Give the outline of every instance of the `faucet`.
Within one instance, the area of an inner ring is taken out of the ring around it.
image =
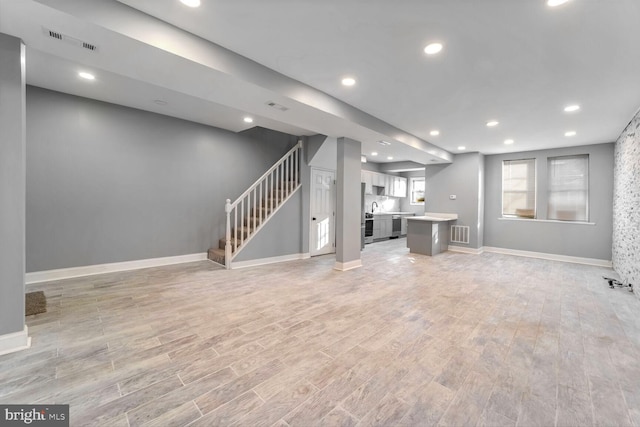
[[[378,206],[377,202],[373,201],[375,202],[372,202],[372,213],[373,213],[375,209],[374,206],[375,204],[375,207],[379,207]]]

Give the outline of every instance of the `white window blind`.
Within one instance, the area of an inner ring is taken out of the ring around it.
[[[588,177],[589,155],[575,155],[573,156],[552,157],[547,159],[548,163],[548,207],[547,218],[556,220],[579,221],[588,221],[588,209],[589,181]]]
[[[503,160],[502,188],[502,215],[529,218],[535,218],[536,214],[535,197],[535,159],[523,159],[519,160]]]

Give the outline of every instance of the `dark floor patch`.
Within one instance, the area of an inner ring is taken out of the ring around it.
[[[46,298],[43,291],[36,291],[27,293],[25,299],[25,315],[28,316],[47,312],[46,311]]]

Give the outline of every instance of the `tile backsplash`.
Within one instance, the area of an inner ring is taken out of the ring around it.
[[[365,212],[372,212],[372,205],[375,201],[378,205],[375,212],[396,212],[400,211],[400,199],[395,197],[386,196],[370,195],[365,195]]]

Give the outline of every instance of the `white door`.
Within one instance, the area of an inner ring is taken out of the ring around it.
[[[335,172],[326,170],[311,168],[311,192],[310,209],[311,219],[310,230],[311,234],[310,239],[310,255],[313,256],[321,255],[335,252],[335,218],[334,214],[335,208]]]

